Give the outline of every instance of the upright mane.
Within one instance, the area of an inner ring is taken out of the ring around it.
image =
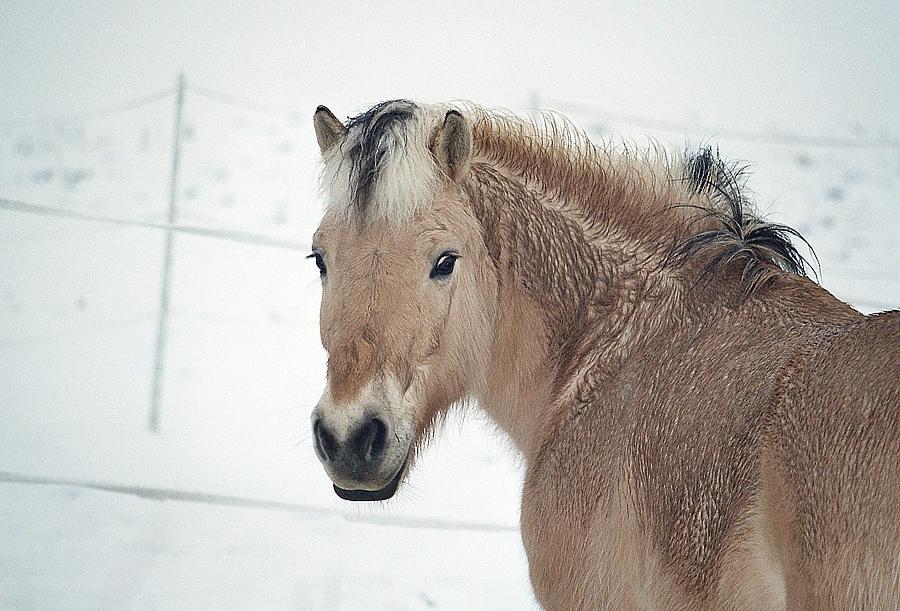
[[[686,260],[708,251],[710,258],[698,281],[707,280],[734,261],[743,261],[742,277],[748,294],[773,277],[777,268],[805,277],[812,266],[791,241],[792,237],[801,240],[815,257],[813,248],[798,231],[786,225],[766,221],[758,215],[746,195],[745,182],[747,166],[737,163],[728,163],[709,147],[704,147],[694,155],[687,157],[683,172],[685,182],[697,193],[708,196],[712,205],[697,207],[701,214],[716,221],[717,227],[690,235],[674,248],[671,253],[673,261]]]
[[[348,120],[347,140],[326,155],[322,181],[329,209],[356,222],[380,219],[399,223],[431,205],[445,179],[432,153],[433,138],[448,110],[462,111],[473,127],[473,161],[487,163],[523,181],[578,221],[585,231],[599,238],[624,231],[631,239],[665,248],[665,263],[673,266],[703,258],[705,263],[697,282],[707,281],[728,266],[739,264],[747,295],[782,270],[805,276],[811,267],[792,242],[792,237],[806,242],[794,228],[765,221],[757,212],[746,191],[746,166],[725,161],[708,145],[693,154],[676,155],[654,145],[642,152],[624,145],[596,144],[568,120],[553,113],[524,118],[467,104],[456,106],[445,104],[423,105],[400,99],[383,102]]]
[[[706,281],[734,262],[742,263],[741,273],[747,295],[776,275],[778,269],[806,277],[812,266],[792,242],[792,237],[801,240],[815,257],[815,252],[799,232],[787,225],[769,222],[759,215],[746,189],[747,165],[726,161],[710,146],[677,156],[656,145],[643,152],[625,146],[596,145],[566,118],[546,112],[534,121],[475,109],[475,153],[516,172],[551,196],[577,206],[583,224],[595,230],[611,219],[617,227],[629,227],[636,237],[653,240],[663,235],[675,236],[665,259],[671,266],[706,257],[698,283]]]

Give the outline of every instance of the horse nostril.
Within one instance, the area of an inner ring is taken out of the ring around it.
[[[313,433],[315,441],[315,448],[320,458],[325,462],[334,460],[337,450],[337,443],[334,436],[325,428],[320,419],[317,418],[313,425]]]
[[[363,425],[354,437],[352,442],[354,450],[367,462],[374,462],[380,458],[387,444],[387,425],[379,418],[373,416]]]

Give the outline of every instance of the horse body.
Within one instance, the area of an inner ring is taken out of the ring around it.
[[[900,367],[895,348],[900,337],[900,314],[866,320],[813,287],[801,287],[807,296],[819,295],[831,316],[799,310],[785,315],[778,285],[739,308],[670,327],[624,362],[617,372],[560,409],[560,418],[536,460],[530,462],[523,497],[523,533],[536,592],[546,608],[887,608],[896,605],[900,531],[897,518],[900,494],[897,399],[895,373]],[[872,367],[870,354],[849,363],[854,383],[831,388],[797,380],[811,370],[809,363],[827,351],[833,367],[848,371],[847,351],[864,344],[859,339],[881,325],[882,355],[891,355]],[[884,567],[863,576],[856,572],[863,559]],[[842,550],[844,557],[825,560],[814,549]],[[861,420],[859,415],[866,402],[871,412]],[[848,460],[857,466],[848,479]],[[862,525],[854,533],[848,522]]]
[[[392,496],[439,415],[455,403],[472,397],[513,440],[526,460],[521,522],[534,593],[545,608],[807,608],[900,606],[900,383],[900,312],[866,318],[807,279],[783,227],[765,224],[746,210],[734,173],[707,150],[688,160],[667,162],[599,150],[558,121],[541,127],[471,108],[467,114],[400,101],[382,104],[343,125],[325,108],[316,112],[316,130],[325,160],[329,208],[314,241],[323,276],[322,337],[329,356],[329,384],[313,416],[317,451],[342,497],[370,501]]]

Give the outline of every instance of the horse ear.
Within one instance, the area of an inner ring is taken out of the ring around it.
[[[454,180],[463,176],[468,169],[472,153],[472,134],[470,125],[460,112],[450,109],[446,114],[443,124],[436,136],[433,152],[440,166],[447,175]]]
[[[334,114],[325,106],[319,105],[314,114],[314,126],[317,140],[321,153],[324,154],[333,146],[344,138],[348,130]]]

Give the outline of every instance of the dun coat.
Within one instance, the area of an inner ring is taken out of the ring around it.
[[[806,277],[807,263],[792,243],[793,229],[761,220],[745,196],[743,171],[708,148],[684,157],[594,144],[559,117],[527,121],[474,107],[428,106],[397,99],[380,104],[344,124],[322,106],[314,117],[322,158],[326,213],[314,239],[314,255],[323,277],[321,335],[329,356],[327,387],[312,417],[317,452],[339,495],[352,500],[378,500],[392,496],[443,412],[471,399],[493,419],[521,451],[527,470],[522,497],[521,528],[536,598],[547,609],[759,609],[900,608],[900,311],[864,317]]]

